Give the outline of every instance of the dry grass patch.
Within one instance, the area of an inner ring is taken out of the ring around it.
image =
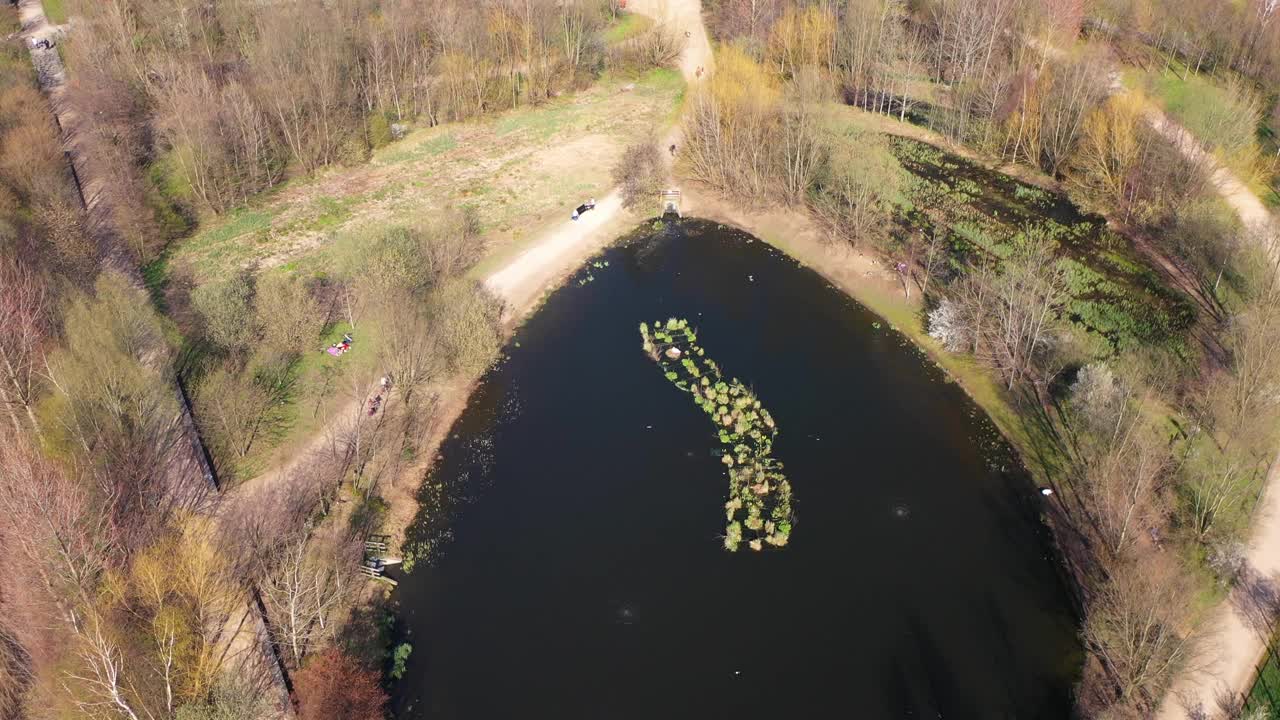
[[[198,284],[222,278],[249,267],[301,269],[314,265],[336,234],[356,227],[388,223],[410,217],[429,217],[449,207],[470,207],[476,211],[493,252],[501,253],[536,234],[537,230],[564,215],[585,196],[603,196],[611,183],[609,171],[628,143],[647,136],[671,120],[672,109],[683,93],[683,81],[673,71],[657,70],[636,78],[608,77],[586,91],[533,108],[523,108],[483,120],[421,129],[376,152],[368,164],[334,169],[313,179],[291,183],[264,197],[251,208],[207,223],[198,234],[178,245],[169,261],[189,263]]]

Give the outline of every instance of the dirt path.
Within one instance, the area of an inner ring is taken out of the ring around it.
[[[1183,155],[1209,168],[1211,179],[1217,192],[1237,214],[1247,229],[1263,228],[1272,222],[1272,217],[1261,200],[1240,180],[1212,154],[1206,152],[1193,135],[1157,108],[1149,108],[1147,114],[1148,124],[1177,147]]]
[[[103,191],[110,186],[108,175],[99,166],[83,141],[90,129],[66,99],[66,71],[56,46],[62,39],[67,26],[54,26],[47,20],[40,0],[19,0],[18,11],[22,39],[29,52],[41,91],[45,94],[60,132],[64,151],[88,219],[86,230],[97,246],[102,269],[118,271],[140,290],[144,286],[142,276],[115,230],[109,196]],[[292,713],[282,668],[276,663],[266,636],[266,618],[260,607],[246,598],[244,606],[229,618],[224,629],[225,645],[221,659],[225,668],[255,683],[259,691],[274,697],[274,717],[288,718]],[[175,377],[173,388],[179,411],[176,421],[180,423],[187,440],[187,448],[177,453],[169,470],[172,481],[201,494],[217,494],[219,489],[195,425],[185,393]],[[34,42],[49,40],[54,47],[35,47]]]
[[[1213,610],[1207,622],[1210,634],[1196,667],[1178,677],[1167,692],[1155,716],[1157,720],[1185,720],[1192,717],[1215,718],[1227,715],[1218,705],[1220,697],[1239,697],[1248,693],[1272,628],[1269,623],[1260,628],[1249,616],[1246,603],[1241,602],[1245,589],[1237,588]],[[1147,111],[1147,122],[1186,156],[1208,167],[1216,191],[1238,215],[1252,240],[1270,243],[1265,249],[1274,256],[1278,250],[1271,239],[1274,219],[1261,200],[1227,168],[1211,154],[1186,130],[1156,107]],[[1263,495],[1253,519],[1246,557],[1247,567],[1252,578],[1269,578],[1280,571],[1280,456],[1273,462],[1264,484]]]
[[[30,55],[40,89],[45,96],[59,130],[68,165],[87,218],[86,231],[98,248],[98,264],[105,270],[114,270],[128,279],[139,290],[144,289],[143,277],[115,231],[109,199],[104,196],[103,189],[109,185],[107,174],[98,166],[82,141],[88,131],[83,120],[65,99],[66,72],[56,44],[60,42],[67,26],[54,26],[46,18],[41,0],[19,0],[18,11],[21,38]],[[191,414],[189,402],[179,381],[173,377],[173,390],[179,410],[176,420],[182,427],[188,446],[172,456],[166,469],[172,483],[196,499],[218,491],[216,479]],[[35,47],[36,41],[49,41],[55,45],[49,47]],[[167,353],[155,352],[153,358],[164,358],[167,366]],[[171,371],[167,367],[153,367],[163,375]]]
[[[519,317],[529,310],[549,287],[636,220],[623,210],[621,194],[615,189],[603,198],[598,198],[596,207],[575,221],[568,218],[571,208],[565,208],[566,219],[554,227],[530,247],[485,279],[484,284],[493,293],[507,302],[511,315]],[[702,21],[700,0],[632,0],[627,9],[666,23],[678,33],[688,33],[679,66],[686,83],[692,86],[704,79],[712,67],[713,58],[709,41]],[[662,140],[662,147],[681,144],[679,126],[670,129]]]
[[[1151,127],[1168,140],[1185,156],[1209,169],[1211,179],[1216,191],[1237,214],[1247,229],[1264,228],[1272,222],[1272,216],[1260,199],[1224,165],[1201,145],[1192,134],[1157,107],[1149,103],[1146,112],[1146,121]],[[1109,91],[1114,94],[1126,90],[1118,71],[1110,74]]]
[[[508,305],[508,321],[515,321],[534,307],[543,294],[600,248],[620,235],[638,220],[623,208],[620,191],[614,190],[602,198],[597,198],[596,207],[575,221],[569,218],[572,208],[564,208],[566,218],[505,265],[489,274],[483,281],[484,285]],[[689,32],[685,50],[680,61],[680,69],[687,83],[692,85],[704,77],[712,62],[711,48],[702,22],[700,0],[632,0],[628,9],[668,23],[679,32]],[[357,402],[362,406],[366,399],[353,400],[341,409],[301,451],[284,463],[268,469],[235,489],[237,495],[250,496],[260,488],[271,485],[287,474],[330,441],[331,426],[355,412]],[[676,125],[663,138],[663,146],[678,143],[679,129]],[[700,77],[698,68],[705,69]]]
[[[713,56],[709,40],[702,17],[701,0],[632,0],[628,5],[628,9],[647,16],[658,22],[665,22],[678,33],[689,33],[679,66],[683,76],[691,86],[699,79],[697,72],[699,67],[709,72],[713,66]]]

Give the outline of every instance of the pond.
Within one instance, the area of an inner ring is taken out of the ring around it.
[[[423,512],[409,539],[422,558],[398,588],[399,625],[414,649],[393,700],[398,718],[683,718],[687,717],[1066,718],[1080,661],[1076,618],[1038,510],[1040,499],[990,424],[966,396],[903,338],[815,274],[748,234],[701,220],[638,230],[571,278],[517,333],[454,427],[422,492]],[[638,323],[684,317],[725,377],[741,379],[777,423],[771,455],[783,464],[793,493],[793,528],[786,546],[725,551],[727,477],[714,422],[644,353]]]

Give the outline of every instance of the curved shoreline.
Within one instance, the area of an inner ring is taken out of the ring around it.
[[[850,300],[878,317],[906,338],[963,391],[983,413],[1014,452],[1025,471],[1030,472],[1022,437],[1008,427],[1013,409],[998,396],[1002,403],[993,407],[990,399],[999,392],[991,378],[973,365],[973,372],[964,372],[964,359],[944,353],[940,348],[919,340],[924,334],[909,332],[900,317],[886,313],[883,296],[878,303],[874,292],[891,292],[891,285],[883,279],[866,279],[887,272],[870,257],[837,252],[820,240],[820,232],[806,215],[792,209],[760,214],[698,189],[685,192],[686,218],[707,220],[737,228],[772,246],[801,265],[817,273]],[[448,384],[441,396],[442,402],[431,420],[431,429],[422,447],[428,459],[410,493],[414,511],[407,517],[395,512],[397,519],[405,519],[392,528],[394,536],[401,539],[417,508],[416,492],[435,466],[440,447],[467,406],[487,368],[474,375]],[[563,263],[516,306],[512,306],[503,329],[502,341],[504,348],[526,320],[534,314],[545,299],[558,290],[595,255],[619,242],[629,233],[627,229],[578,249],[571,263]],[[1057,548],[1057,530],[1046,523]],[[898,302],[898,308],[914,313],[912,306]],[[784,230],[790,234],[785,240],[777,235]],[[872,290],[871,284],[881,284],[880,290]],[[857,279],[860,274],[865,282],[859,286]],[[631,230],[647,221],[638,220]]]
[[[919,392],[925,397],[932,397],[934,402],[946,401],[949,410],[942,414],[948,417],[955,416],[958,427],[966,428],[958,431],[959,436],[967,439],[956,441],[968,448],[972,446],[973,450],[965,453],[974,453],[983,469],[983,473],[989,473],[993,479],[991,484],[982,484],[969,487],[967,483],[951,484],[950,491],[955,495],[967,498],[966,502],[988,502],[979,498],[987,497],[994,498],[998,496],[1005,499],[997,501],[1002,507],[1006,506],[1020,518],[1016,524],[1020,527],[1035,528],[1036,548],[1032,553],[1037,556],[1034,564],[1039,566],[1038,577],[1044,577],[1047,583],[1052,583],[1054,578],[1061,578],[1058,565],[1045,556],[1045,552],[1052,552],[1045,543],[1050,543],[1048,529],[1040,520],[1037,513],[1036,498],[1029,497],[1031,493],[1022,491],[1027,488],[1026,481],[1011,476],[1021,470],[1007,471],[1017,466],[1007,443],[1003,442],[997,430],[972,402],[967,395],[960,395],[961,388],[948,388],[943,383],[943,372],[921,352],[903,342],[899,333],[886,333],[888,329],[872,331],[873,321],[879,317],[876,313],[848,293],[828,282],[829,275],[817,272],[811,265],[799,261],[794,254],[782,252],[772,244],[767,244],[757,236],[746,237],[747,233],[725,227],[722,231],[731,237],[736,236],[740,239],[738,243],[726,247],[727,255],[714,256],[710,249],[699,249],[703,243],[695,242],[690,244],[688,250],[672,250],[670,257],[688,257],[689,252],[704,260],[709,257],[723,257],[724,261],[709,265],[687,264],[675,267],[675,275],[685,275],[684,280],[678,279],[671,281],[682,287],[692,285],[702,287],[709,283],[713,286],[719,286],[719,282],[708,281],[704,283],[696,279],[700,274],[698,267],[704,267],[711,276],[720,277],[711,270],[718,267],[730,267],[738,269],[742,273],[755,271],[755,282],[775,283],[767,286],[762,293],[746,283],[746,275],[732,275],[740,280],[742,289],[736,292],[744,293],[739,299],[743,300],[743,304],[733,303],[729,306],[702,307],[706,299],[697,294],[698,301],[688,304],[689,299],[681,295],[681,299],[673,300],[673,295],[665,293],[645,295],[653,290],[630,291],[636,299],[628,300],[624,306],[628,310],[620,315],[615,311],[614,316],[632,318],[632,309],[637,308],[643,310],[651,307],[653,302],[666,303],[661,305],[664,315],[669,307],[671,312],[678,312],[680,308],[691,307],[703,310],[715,310],[721,308],[715,312],[708,312],[709,316],[727,313],[731,315],[741,317],[746,308],[755,308],[746,316],[750,330],[743,335],[753,337],[762,333],[754,332],[755,326],[750,324],[750,317],[771,317],[766,313],[756,314],[767,308],[771,300],[778,300],[771,294],[786,286],[775,284],[784,281],[775,279],[797,277],[803,279],[804,287],[811,288],[817,296],[824,298],[824,302],[811,305],[806,302],[798,305],[792,301],[789,311],[798,318],[813,318],[816,324],[807,322],[800,323],[806,328],[802,331],[812,339],[806,344],[820,347],[845,348],[845,340],[837,341],[828,346],[822,339],[822,326],[834,329],[838,328],[841,336],[845,338],[864,338],[860,341],[849,339],[853,346],[835,354],[825,350],[818,353],[826,357],[825,363],[827,367],[837,365],[841,368],[840,372],[847,372],[851,366],[873,368],[877,364],[868,359],[869,365],[856,360],[860,357],[875,358],[888,355],[898,359],[892,363],[881,368],[889,373],[887,377],[898,377],[897,371],[892,368],[901,368],[904,380],[909,381],[903,389],[902,395],[887,388],[883,394],[878,391],[873,392],[880,402],[889,403],[885,410],[897,408],[894,412],[899,412],[902,407],[915,407],[914,402],[907,399],[907,405],[903,406],[904,398],[911,398],[913,392]],[[534,400],[534,386],[530,384],[537,382],[537,378],[511,368],[515,366],[524,367],[528,363],[533,363],[531,367],[538,368],[563,365],[556,357],[559,353],[548,348],[566,349],[559,341],[565,339],[558,335],[552,335],[553,343],[549,343],[546,328],[550,326],[560,326],[562,318],[576,319],[584,312],[597,319],[594,327],[600,327],[599,317],[605,312],[610,312],[599,307],[600,302],[608,303],[613,296],[607,295],[585,294],[600,292],[593,288],[584,289],[577,286],[577,280],[592,272],[587,266],[579,268],[576,274],[570,277],[568,281],[559,285],[547,302],[541,306],[539,314],[530,316],[527,323],[522,323],[518,334],[508,340],[504,354],[513,356],[513,359],[502,362],[500,367],[487,376],[482,383],[475,386],[474,404],[470,405],[467,414],[462,416],[450,429],[439,428],[436,436],[437,442],[447,438],[448,442],[438,446],[434,456],[444,452],[444,459],[434,466],[433,473],[424,486],[423,518],[429,525],[434,523],[432,510],[436,505],[434,499],[438,494],[433,488],[440,485],[449,486],[460,477],[465,478],[470,472],[472,482],[477,479],[474,473],[475,463],[480,462],[482,467],[488,467],[480,457],[503,457],[505,475],[501,475],[502,479],[509,479],[523,477],[520,473],[522,461],[493,449],[493,445],[473,441],[474,437],[486,437],[501,443],[505,440],[514,440],[514,436],[509,436],[496,430],[498,423],[493,417],[505,417],[508,410],[519,407],[514,413],[515,417],[524,416],[522,422],[526,425],[545,425],[547,417],[557,417],[553,414],[549,415],[528,416],[529,411],[535,409],[545,413],[551,407],[546,400],[547,392],[541,392],[541,400]],[[645,240],[650,234],[649,223],[642,223],[632,232],[612,240],[603,257],[611,261],[615,273],[605,278],[603,284],[611,288],[622,282],[624,286],[630,287],[629,283],[641,281],[630,279],[629,265],[625,262],[619,262],[617,258],[632,257],[627,253],[640,252],[645,258],[654,257],[655,274],[662,261],[657,259],[669,257],[666,253],[654,252],[652,257],[644,252],[648,249]],[[491,533],[502,528],[492,523],[494,515],[488,512],[481,513],[482,520],[473,519],[464,524],[447,521],[447,526],[457,533],[458,548],[456,552],[465,552],[461,549],[463,537],[470,537],[472,547],[477,540],[477,533],[481,534],[477,541],[482,545],[491,542],[501,542]],[[1070,591],[1064,587],[1054,587],[1047,585],[1053,589],[1048,590],[1050,596],[1056,598],[1052,604],[1061,610],[1060,615],[1062,621],[1056,625],[1067,637],[1072,637],[1078,624],[1078,615],[1072,612]],[[806,407],[815,407],[811,405],[797,405],[792,400],[789,412],[797,427],[805,427],[804,432],[790,436],[796,439],[813,437],[814,428],[809,426],[816,423],[820,425],[826,422],[824,411],[815,416]],[[415,607],[423,596],[424,589],[434,593],[442,589],[440,578],[433,570],[426,572],[429,578],[415,582],[407,580],[401,586],[406,588],[415,587],[419,589],[412,595],[401,595],[400,603],[407,609]],[[783,390],[782,395],[786,397],[809,397],[811,393],[818,392],[821,385],[816,386],[807,381],[803,374],[783,373],[782,376],[789,377],[794,389],[789,393]],[[751,258],[759,256],[772,258],[774,273],[768,273],[768,267],[739,268],[737,257]],[[455,554],[454,550],[445,550],[446,555],[451,559],[446,560],[445,568],[474,567],[475,558],[470,555],[460,556]],[[766,379],[781,377],[777,375],[761,374],[761,367],[774,368],[773,361],[765,361],[763,366],[749,365],[748,375],[757,382],[764,383]],[[718,219],[706,220],[707,214],[700,212],[697,217],[689,221],[698,226],[706,227],[713,237],[717,234],[716,226]],[[500,475],[494,474],[479,485],[460,485],[456,487],[484,488],[483,493],[486,497],[494,490],[501,486],[493,483]],[[420,529],[416,528],[408,532],[410,546],[414,545],[424,537],[434,537],[446,538],[448,534],[443,534],[433,531],[425,535],[420,534]],[[893,427],[886,427],[882,424],[882,435],[897,435],[902,443],[911,444],[916,442]],[[813,526],[815,532],[821,527],[829,531],[834,527],[840,527],[840,523],[833,523],[830,517],[819,518],[816,514],[812,519],[824,521]],[[858,372],[862,383],[880,384],[879,373]],[[878,489],[873,492],[894,494],[894,483],[877,482]],[[886,513],[893,505],[881,497],[879,502],[871,503],[876,508],[880,508]],[[836,322],[833,318],[829,323],[826,318],[843,317],[840,313],[851,313],[854,318],[852,322]],[[846,427],[841,432],[857,432],[851,429],[870,418],[840,424]],[[618,339],[611,333],[603,333],[609,338],[610,348],[617,347],[618,343],[626,343],[626,339]],[[1069,656],[1065,650],[1052,652],[1054,658],[1077,658],[1073,650]],[[504,393],[514,390],[522,400],[512,400],[509,406]],[[865,353],[859,352],[852,355],[843,355],[849,350],[858,348],[860,343],[867,344]],[[886,466],[881,468],[881,477],[886,480],[891,479],[893,471]],[[870,667],[875,667],[877,662],[874,657],[864,657],[860,662]],[[922,503],[920,507],[922,518],[931,516],[929,512],[925,512],[926,501],[921,498],[916,498]],[[647,415],[633,420],[640,424],[635,427],[644,427],[643,423],[652,421]],[[579,310],[579,302],[585,302],[589,305],[595,305],[596,309]],[[421,636],[426,626],[418,625],[414,626],[414,634]],[[678,229],[671,229],[671,235],[677,238],[682,238],[682,231]],[[934,507],[933,513],[948,514],[945,507]],[[406,697],[412,697],[413,689],[419,683],[415,682],[406,691]],[[710,468],[701,467],[697,477],[703,477],[703,472],[713,472]],[[624,449],[624,445],[615,449],[623,455],[634,451]],[[482,453],[472,454],[476,447],[488,448]],[[756,339],[741,341],[753,348]],[[507,510],[499,510],[497,517],[506,517]],[[690,230],[689,240],[697,240],[698,236]],[[731,343],[730,348],[741,352],[743,348]],[[587,507],[579,507],[576,512],[590,512]],[[620,323],[610,320],[608,327],[613,328]],[[639,373],[643,370],[626,365],[628,369]],[[710,337],[713,331],[711,327],[703,327]],[[584,337],[580,328],[575,331],[577,337]],[[454,514],[449,512],[435,517],[450,517]],[[1007,574],[998,567],[993,570],[998,574]],[[472,512],[462,508],[463,515],[470,516]],[[452,683],[439,685],[438,688],[452,687]],[[500,501],[490,499],[485,502],[499,502],[499,507],[504,507]],[[986,523],[984,533],[989,531],[992,525]],[[668,233],[658,232],[656,236],[667,237]],[[913,380],[921,377],[928,378],[918,383]],[[818,477],[812,475],[813,467],[807,467],[811,477]],[[914,476],[920,478],[929,478],[930,474]],[[516,341],[520,341],[523,348],[517,349]],[[556,381],[550,387],[560,387],[560,383]],[[624,322],[628,329],[634,326],[629,322]],[[1062,682],[1070,684],[1075,676]],[[446,502],[442,507],[447,508],[454,507]],[[435,543],[427,543],[423,547],[433,547]],[[753,240],[761,240],[754,245],[748,244]],[[462,494],[474,500],[465,490]],[[798,342],[795,347],[800,347],[806,343]],[[437,602],[449,602],[441,597]],[[784,347],[794,347],[788,342]],[[529,396],[525,398],[525,391],[530,392]],[[826,433],[823,433],[823,440],[827,440]],[[739,310],[733,310],[731,306],[737,306]],[[833,309],[839,309],[839,313],[833,313]],[[439,572],[454,572],[451,570],[442,570]],[[1067,620],[1069,616],[1071,623],[1069,628]],[[456,540],[447,540],[452,545]],[[956,515],[951,514],[954,523]],[[780,392],[775,386],[774,393]],[[521,446],[516,440],[516,448]],[[562,453],[566,448],[558,448]],[[516,490],[517,495],[524,491]],[[645,264],[641,265],[647,268],[651,266]],[[416,596],[419,600],[409,599]],[[676,242],[688,242],[682,239]],[[662,301],[655,298],[667,298]],[[821,403],[816,407],[825,407]],[[444,615],[445,620],[447,622],[448,615]],[[522,507],[518,502],[515,507]],[[611,362],[615,359],[610,355]],[[522,486],[521,482],[514,485]],[[485,539],[485,534],[491,539]],[[907,494],[908,498],[915,497]],[[445,587],[450,583],[444,582]],[[1006,472],[999,472],[1002,468]],[[1029,540],[1032,536],[1026,535]],[[766,274],[761,274],[762,269]],[[818,333],[815,337],[814,330]],[[622,440],[627,440],[623,435]],[[550,352],[550,356],[545,355]]]

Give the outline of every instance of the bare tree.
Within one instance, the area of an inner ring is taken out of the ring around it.
[[[198,287],[191,293],[191,302],[200,316],[200,326],[205,338],[226,351],[233,353],[242,352],[250,346],[259,330],[253,316],[253,303],[254,287],[253,278],[247,273],[239,273],[227,281],[205,284]]]
[[[782,185],[784,196],[789,203],[802,203],[815,179],[827,152],[820,124],[819,108],[826,94],[823,80],[814,66],[808,65],[795,71],[789,87],[788,97],[784,100],[779,131],[782,143],[783,180]]]
[[[75,450],[81,467],[99,486],[101,496],[112,501],[108,509],[116,539],[130,552],[147,545],[165,528],[172,513],[201,505],[208,491],[207,485],[189,482],[191,454],[169,377],[169,351],[158,319],[142,292],[116,273],[104,273],[97,280],[94,297],[76,297],[65,312],[63,346],[50,353],[45,371],[58,399],[50,422],[68,445]]]
[[[1051,175],[1057,175],[1074,152],[1084,129],[1085,120],[1103,97],[1109,78],[1109,68],[1095,55],[1087,54],[1081,57],[1047,65],[1045,71],[1049,76],[1040,109],[1040,118],[1038,123],[1039,153],[1037,160],[1043,169]]]
[[[312,546],[309,535],[302,533],[278,545],[278,557],[271,567],[265,567],[258,587],[271,612],[279,642],[291,664],[298,668],[311,650],[334,632],[332,613],[345,601],[355,582],[355,570],[358,553],[351,543],[339,540]]]
[[[999,372],[1010,389],[1021,380],[1035,379],[1036,364],[1049,347],[1058,314],[1067,296],[1065,269],[1057,261],[1054,242],[1039,228],[1028,227],[1017,240],[1013,254],[998,266],[983,261],[953,287],[951,295],[971,343],[972,351],[981,362]]]
[[[610,65],[638,71],[654,68],[671,67],[678,61],[685,46],[685,38],[664,22],[658,22],[646,30],[633,37],[626,40],[610,53]]]
[[[767,202],[780,190],[777,169],[781,163],[777,145],[772,141],[780,118],[778,103],[780,92],[776,80],[760,64],[740,50],[729,48],[717,56],[717,67],[709,82],[700,86],[691,101],[684,117],[684,145],[680,162],[693,177],[738,197]],[[753,88],[750,93],[743,93],[741,88]]]
[[[912,113],[918,102],[913,86],[920,81],[919,75],[924,71],[927,65],[929,52],[927,41],[919,29],[913,29],[906,33],[901,42],[901,69],[898,94],[899,110],[899,121],[906,121],[908,114]]]
[[[437,343],[431,332],[432,328],[425,313],[412,310],[406,313],[402,311],[389,315],[383,324],[385,342],[380,351],[380,356],[402,398],[408,403],[416,391],[423,387],[439,373],[444,361],[440,356]]]
[[[782,13],[787,4],[783,0],[725,0],[713,6],[711,21],[713,32],[723,39],[741,38],[748,46],[758,51],[763,47],[766,38],[775,21]]]
[[[593,4],[584,0],[566,0],[562,5],[560,14],[561,26],[561,42],[566,62],[571,71],[577,72],[583,66],[588,50],[590,39],[601,23],[601,18]]]
[[[259,282],[254,305],[258,324],[262,329],[262,340],[267,347],[282,355],[289,356],[309,350],[318,337],[327,320],[325,309],[302,280],[281,275],[269,275]]]
[[[1140,98],[1127,94],[1110,98],[1086,119],[1079,150],[1073,161],[1079,172],[1078,181],[1104,198],[1115,207],[1124,211],[1127,220],[1132,214],[1133,199],[1136,189],[1133,185],[1134,171],[1143,156],[1144,135],[1141,131],[1143,109]]]
[[[628,146],[612,170],[613,182],[620,187],[624,207],[643,211],[656,205],[658,192],[662,189],[663,183],[666,179],[666,170],[656,138],[651,137]]]
[[[79,608],[87,605],[101,574],[118,554],[118,546],[113,536],[110,516],[79,481],[68,476],[18,436],[0,443],[0,521],[12,526],[13,532],[5,534],[14,549],[38,572],[48,591],[61,608],[71,626],[80,628]]]
[[[1110,581],[1100,588],[1089,609],[1084,629],[1084,638],[1106,667],[1119,687],[1119,704],[1148,709],[1161,695],[1174,673],[1195,660],[1197,642],[1201,633],[1200,625],[1192,614],[1192,589],[1175,568],[1154,558],[1144,558],[1116,570]]]
[[[876,86],[884,74],[883,69],[892,64],[900,44],[901,26],[906,14],[906,7],[902,0],[855,0],[848,3],[841,19],[841,31],[837,36],[837,52],[845,92],[860,106],[866,109],[876,109],[872,98],[878,98],[886,88]],[[908,56],[915,60],[911,53],[921,46],[904,48]]]
[[[328,648],[312,660],[298,674],[298,693],[300,701],[300,717],[304,720],[375,720],[384,716],[387,699],[385,691],[379,686],[377,673],[360,665],[355,659],[335,648]]]
[[[1224,520],[1230,518],[1234,525],[1241,520],[1250,491],[1255,481],[1255,474],[1252,468],[1239,459],[1228,455],[1219,455],[1208,462],[1207,467],[1195,468],[1184,483],[1190,498],[1191,524],[1198,538],[1203,540],[1222,525]]]
[[[1101,454],[1093,458],[1086,466],[1084,486],[1087,502],[1095,514],[1100,540],[1113,561],[1126,556],[1148,532],[1161,524],[1167,511],[1163,490],[1170,464],[1168,449],[1136,413],[1127,412],[1122,426]]]
[[[199,419],[218,455],[226,454],[237,459],[244,459],[271,428],[273,412],[280,402],[279,398],[257,382],[250,372],[237,372],[235,368],[224,364],[205,375],[200,381],[195,398]]]
[[[869,240],[874,243],[884,238],[892,204],[906,182],[905,172],[889,148],[888,140],[881,134],[849,130],[830,138],[826,143],[830,150],[812,198],[813,207],[828,227],[831,236],[855,246]]]
[[[492,361],[499,346],[498,323],[500,315],[500,304],[485,288],[465,280],[454,280],[442,286],[431,294],[428,305],[428,321],[432,324],[441,357],[445,358],[448,366],[453,372],[474,373],[482,369]]]
[[[310,172],[342,158],[344,146],[355,130],[353,116],[357,106],[351,48],[337,13],[309,11],[299,6],[275,5],[256,13],[258,41],[249,47],[249,61],[256,71],[256,100],[274,122],[275,129],[284,140],[294,161]]]
[[[338,480],[345,471],[345,457],[335,457],[326,448],[306,456],[275,483],[235,487],[219,507],[220,544],[226,547],[235,574],[246,581],[275,562],[281,539],[295,537],[302,533],[335,490]]]
[[[0,625],[0,711],[4,716],[21,720],[23,711],[24,698],[35,677],[32,666],[32,659],[28,650],[23,645],[15,631],[6,623]],[[0,601],[0,608],[8,615],[12,610]]]
[[[134,707],[135,701],[131,697],[123,676],[125,672],[125,659],[117,645],[104,632],[103,619],[94,617],[88,621],[86,632],[82,634],[82,647],[79,655],[87,670],[83,675],[71,673],[70,678],[87,688],[92,699],[77,701],[78,707],[92,717],[99,716],[102,710],[134,720],[143,720]]]
[[[1219,376],[1211,386],[1210,396],[1221,409],[1215,413],[1223,421],[1224,444],[1229,445],[1234,438],[1243,440],[1255,434],[1248,431],[1257,428],[1261,419],[1274,417],[1279,404],[1274,389],[1280,386],[1280,359],[1274,349],[1280,340],[1280,259],[1280,255],[1256,254],[1245,264],[1252,286],[1245,305],[1229,321],[1225,343],[1230,354],[1230,371]]]
[[[1014,6],[1013,0],[942,0],[931,5],[930,21],[933,33],[935,74],[946,83],[952,100],[953,110],[942,129],[953,138],[965,138],[972,130],[975,110],[981,107],[980,95],[986,93],[989,108],[1002,95],[990,89],[989,83],[1002,81],[1010,75],[1001,68],[1006,58],[1004,45],[1012,34],[1009,27]]]
[[[43,350],[48,332],[50,304],[45,282],[30,265],[14,259],[0,259],[0,327],[5,328],[5,338],[0,347],[0,402],[4,402],[16,432],[22,430],[16,411],[20,408],[25,414],[30,425],[38,434],[40,426],[33,409],[38,369],[43,365]]]
[[[69,199],[69,188],[61,146],[55,127],[48,117],[25,113],[15,118],[13,124],[0,123],[0,179],[30,206],[34,206]],[[12,102],[28,103],[33,107],[40,107],[44,102],[34,88],[23,87],[20,91],[11,92],[5,99]]]

